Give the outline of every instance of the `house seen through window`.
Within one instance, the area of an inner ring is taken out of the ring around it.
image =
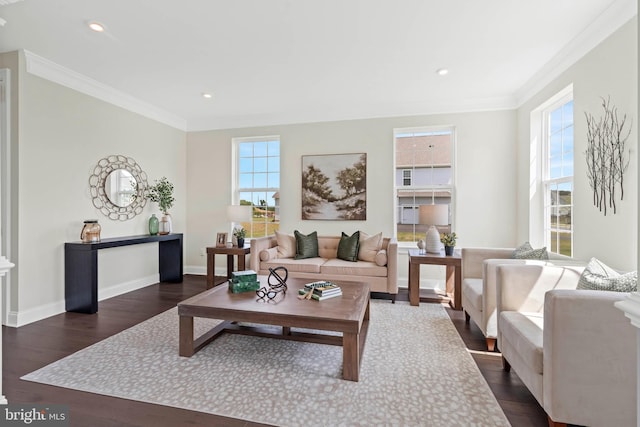
[[[431,225],[435,225],[441,233],[450,231],[453,214],[454,172],[453,156],[454,128],[444,128],[396,129],[394,133],[395,147],[396,235],[399,242],[414,242],[420,239],[424,239],[427,230]],[[420,224],[420,206],[433,204],[444,205],[448,206],[448,221],[444,224]]]
[[[279,212],[280,208],[279,199],[280,171],[280,144],[279,137],[269,136],[271,137],[234,138],[235,156],[235,183],[233,191],[233,204],[252,206],[251,222],[240,223],[247,231],[246,238],[261,237],[274,234],[279,228]]]

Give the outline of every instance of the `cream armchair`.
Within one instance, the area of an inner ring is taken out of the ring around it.
[[[550,425],[573,424],[595,426],[636,426],[636,385],[637,354],[636,331],[622,312],[614,306],[614,302],[626,299],[628,293],[603,291],[575,290],[584,267],[574,266],[500,265],[496,272],[498,324],[498,345],[502,353],[505,370],[513,369],[547,413]]]
[[[514,249],[512,248],[462,248],[461,254],[462,274],[462,281],[461,288],[462,290],[461,301],[466,323],[472,319],[480,329],[485,337],[489,351],[493,351],[495,346],[496,338],[495,331],[487,331],[487,326],[492,316],[490,307],[485,306],[487,300],[496,299],[491,295],[495,295],[495,287],[490,286],[485,290],[484,279],[484,261],[490,259],[511,259]]]
[[[565,256],[551,253],[548,261],[538,260],[513,259],[514,248],[462,248],[462,306],[467,324],[471,319],[476,324],[485,337],[488,350],[494,352],[496,343],[498,325],[496,307],[496,269],[499,265],[508,264],[522,265],[526,264],[537,265],[544,265],[582,263]]]

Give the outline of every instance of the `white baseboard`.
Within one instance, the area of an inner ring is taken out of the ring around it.
[[[154,274],[147,276],[131,281],[120,284],[114,285],[107,288],[102,289],[98,288],[98,301],[110,298],[116,296],[151,285],[159,282],[159,274]]]
[[[205,275],[207,274],[206,267],[198,266],[184,266],[184,274]],[[227,272],[226,267],[215,267],[215,272],[213,273],[217,276],[226,276]]]
[[[184,269],[184,274],[202,275],[206,275],[207,274],[206,267],[198,266],[185,266]]]
[[[421,278],[420,283],[420,289],[445,289],[446,281],[435,279]],[[403,278],[402,276],[398,278],[398,287],[408,289],[408,277],[404,276]]]
[[[14,327],[18,327],[26,325],[61,313],[65,311],[65,301],[63,300],[57,302],[46,304],[30,309],[17,312],[15,311],[10,311],[9,313],[7,326]]]
[[[9,312],[6,326],[13,327],[19,327],[65,312],[65,301],[62,300],[57,302],[43,305],[30,309],[17,312],[13,311]],[[135,290],[154,284],[159,282],[159,274],[153,274],[139,279],[111,286],[107,288],[98,290],[98,299],[99,301],[123,294]]]

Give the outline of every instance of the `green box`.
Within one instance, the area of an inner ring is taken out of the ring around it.
[[[252,270],[243,270],[245,271],[240,271],[232,272],[232,281],[239,282],[254,282],[258,281],[256,272]]]
[[[260,289],[260,281],[248,282],[239,282],[232,280],[229,283],[229,290],[233,293],[239,293],[253,291]]]

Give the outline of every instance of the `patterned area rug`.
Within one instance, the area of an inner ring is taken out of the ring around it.
[[[341,379],[342,347],[229,334],[225,334],[190,358],[178,357],[178,316],[175,308],[27,375],[21,379],[78,390],[282,426],[462,425],[469,426],[509,426],[508,421],[442,306],[428,303],[414,308],[404,302],[372,301],[370,326],[361,365],[360,379],[357,383]],[[196,333],[201,334],[218,321],[208,319],[196,319]]]

